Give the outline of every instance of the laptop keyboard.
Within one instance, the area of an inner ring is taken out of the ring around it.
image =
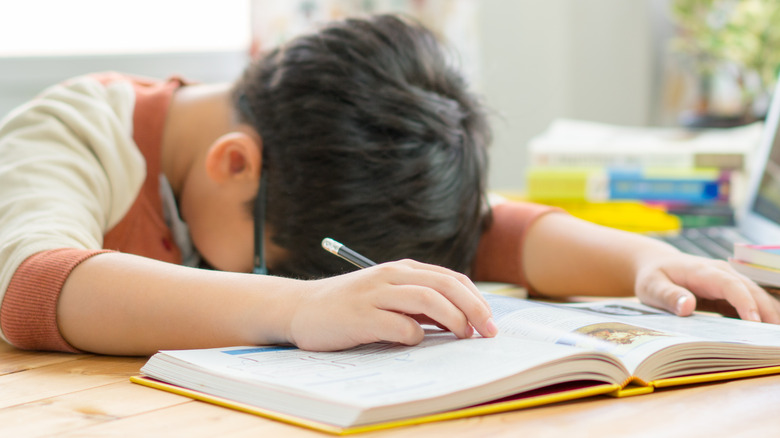
[[[658,235],[652,236],[668,243],[682,251],[691,254],[712,258],[725,260],[732,255],[734,243],[751,243],[750,239],[742,235],[734,227],[705,227],[701,228],[691,228],[682,230],[679,234],[671,235]]]

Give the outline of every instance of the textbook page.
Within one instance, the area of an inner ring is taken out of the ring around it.
[[[616,300],[598,302],[569,304],[561,305],[586,311],[609,315],[616,320],[627,323],[640,325],[669,333],[673,333],[721,342],[729,342],[780,347],[780,325],[764,323],[760,323],[727,317],[701,314],[695,314],[688,317],[679,317],[667,312],[637,303]]]
[[[454,409],[497,399],[521,392],[569,381],[596,380],[612,384],[622,384],[629,376],[615,356],[581,349],[499,335],[495,338],[475,338],[459,340],[450,333],[436,330],[427,334],[423,342],[416,346],[376,343],[332,353],[303,351],[293,347],[252,347],[160,352],[141,369],[143,374],[164,381],[240,402],[338,425],[357,425]]]
[[[683,373],[692,374],[775,365],[780,359],[780,326],[706,315],[681,317],[637,303],[617,300],[570,304],[552,304],[514,299],[485,294],[492,308],[498,325],[502,333],[550,342],[593,348],[609,352],[619,357],[633,375],[646,382],[662,378],[675,377]]]

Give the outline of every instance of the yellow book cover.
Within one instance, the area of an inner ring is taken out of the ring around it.
[[[344,427],[317,421],[251,405],[170,384],[142,376],[132,376],[131,382],[166,391],[202,401],[294,425],[337,435],[348,435],[406,426],[492,414],[528,408],[613,393],[619,389],[618,385],[583,382],[559,385],[523,394],[481,404],[447,411],[360,426]]]
[[[637,201],[616,201],[594,202],[579,200],[549,200],[535,201],[543,204],[561,208],[576,217],[601,225],[633,232],[644,233],[677,232],[683,227],[679,217],[668,212],[664,206],[647,204]],[[492,193],[499,199],[503,198],[518,201],[530,201],[528,197],[518,192],[505,191]]]
[[[429,327],[424,340],[414,347],[380,342],[337,352],[310,352],[290,346],[257,346],[157,352],[146,364],[134,382],[239,410],[335,434],[344,434],[494,413],[605,394],[621,397],[650,393],[655,388],[780,373],[780,327],[704,314],[681,318],[628,299],[566,304],[556,304],[485,293],[501,332],[496,338],[459,339],[445,331]]]

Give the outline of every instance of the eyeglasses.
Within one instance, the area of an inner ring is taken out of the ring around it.
[[[265,263],[264,254],[264,229],[266,198],[266,182],[267,178],[265,172],[261,170],[261,175],[259,187],[254,206],[254,263],[253,274],[267,275],[268,271]]]
[[[267,275],[268,271],[265,263],[264,252],[264,229],[266,198],[266,183],[267,179],[265,171],[261,169],[261,176],[258,191],[254,205],[254,263],[253,274]],[[238,103],[239,109],[256,130],[257,128],[256,119],[245,94],[241,94],[238,99]]]

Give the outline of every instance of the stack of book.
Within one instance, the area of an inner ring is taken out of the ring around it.
[[[733,206],[739,203],[737,190],[741,175],[747,170],[748,158],[760,139],[762,125],[758,123],[737,128],[700,130],[692,131],[679,128],[636,128],[573,120],[562,119],[554,121],[547,131],[532,140],[529,145],[529,166],[526,183],[527,197],[532,201],[565,207],[577,203],[589,205],[618,202],[634,202],[659,208],[678,219],[682,227],[721,225],[733,224]],[[666,231],[666,223],[658,225],[661,229],[653,231]]]
[[[729,263],[739,272],[755,281],[758,284],[775,288],[780,288],[780,245],[759,245],[743,244],[737,243],[734,247],[733,257],[729,258]]]

